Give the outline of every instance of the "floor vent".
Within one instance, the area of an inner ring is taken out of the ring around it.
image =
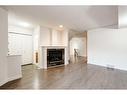
[[[107,69],[110,70],[114,70],[114,68],[115,70],[114,65],[107,65]]]

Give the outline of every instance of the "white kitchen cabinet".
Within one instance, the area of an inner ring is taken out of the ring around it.
[[[32,52],[33,54],[32,49],[33,49],[32,46],[33,48],[32,41],[32,35],[28,35],[16,33],[9,33],[8,37],[9,36],[8,42],[9,41],[8,47],[9,51],[9,55],[22,55],[23,63],[22,65],[32,63],[32,54],[33,56]]]

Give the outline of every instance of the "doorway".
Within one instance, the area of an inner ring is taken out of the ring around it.
[[[75,59],[80,59],[81,58],[86,60],[86,64],[87,62],[87,32],[80,32],[74,31],[70,31],[69,34],[69,49],[70,61],[74,61],[73,62],[77,60]]]

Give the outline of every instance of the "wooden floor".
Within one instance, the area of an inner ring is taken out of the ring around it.
[[[2,86],[1,89],[127,89],[127,71],[118,70],[114,69],[114,70],[109,69],[99,66],[88,64],[86,64],[86,62],[85,58],[80,57],[75,60],[72,60],[70,64],[64,67],[52,68],[51,68],[47,70],[38,69],[33,65],[31,65],[23,66],[23,78],[12,82],[10,82]]]

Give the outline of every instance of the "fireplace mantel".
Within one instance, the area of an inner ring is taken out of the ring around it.
[[[64,65],[67,65],[68,63],[69,58],[68,55],[68,48],[65,46],[41,46],[40,49],[40,54],[39,67],[45,69],[47,69],[47,49],[64,49],[65,58],[64,59]]]

